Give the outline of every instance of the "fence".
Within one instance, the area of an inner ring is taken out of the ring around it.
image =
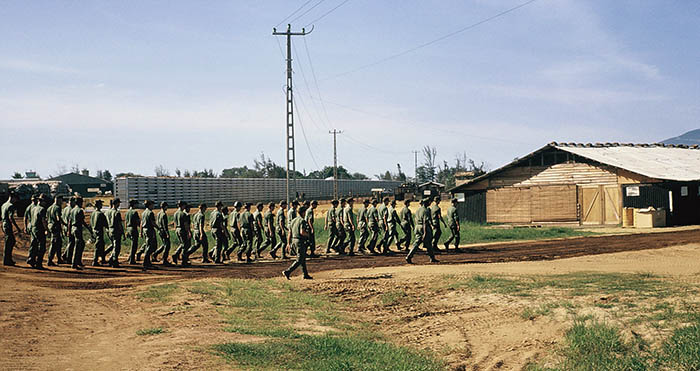
[[[126,206],[126,200],[133,199],[142,202],[148,199],[158,202],[165,201],[172,205],[179,200],[186,201],[191,204],[196,204],[202,202],[212,205],[219,200],[226,204],[231,204],[235,201],[248,202],[262,202],[279,201],[286,198],[286,179],[256,178],[179,178],[157,177],[126,177],[117,179],[115,183],[116,195],[123,201],[122,205]],[[316,199],[320,200],[333,198],[333,180],[297,179],[290,182],[290,192],[293,198],[295,194],[306,199]],[[371,196],[371,189],[384,188],[394,193],[401,183],[394,181],[362,180],[338,180],[338,192],[341,197],[356,197]]]

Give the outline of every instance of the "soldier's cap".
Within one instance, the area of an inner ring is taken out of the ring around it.
[[[207,206],[206,203],[201,203],[197,206],[200,208],[205,208],[206,210]]]
[[[240,207],[242,207],[243,206],[241,202],[240,201],[236,201],[233,206],[237,208]]]
[[[112,206],[113,206],[114,202],[114,200],[112,199],[109,200],[109,205]]]
[[[436,202],[438,202],[442,199],[438,196],[436,196],[432,199]]]
[[[223,205],[224,204],[220,201],[216,201],[215,206],[216,207],[222,207]]]
[[[388,197],[384,197],[383,202],[389,202],[390,200],[390,198]]]
[[[391,204],[396,204],[397,202],[397,200],[396,199],[392,199],[391,202]]]
[[[183,200],[178,200],[176,203],[176,204],[178,207],[186,205],[186,202],[182,201]]]
[[[318,201],[316,200],[312,200],[311,203],[311,205],[318,205]]]
[[[299,204],[298,200],[294,200],[290,203],[294,206],[298,206]]]
[[[372,204],[374,204],[378,203],[378,200],[375,198],[374,197],[371,201]]]
[[[338,204],[339,201],[337,199],[333,199],[331,202],[331,204]]]
[[[257,203],[256,208],[260,208],[265,206],[264,205],[262,202],[258,202],[260,203]]]
[[[308,200],[306,200],[303,202],[303,206],[305,207],[309,207],[311,204],[312,203]]]
[[[153,204],[153,201],[149,200],[145,200],[144,203],[144,205],[148,206]]]
[[[354,199],[354,198],[351,197],[346,200],[348,203],[356,201]]]
[[[166,202],[161,202],[160,205],[161,208],[169,206],[168,205],[168,203]]]
[[[270,207],[274,207],[277,205],[273,202],[271,202],[267,205]]]
[[[280,203],[280,205],[287,205],[287,201],[285,200],[281,200]]]
[[[31,197],[31,201],[33,201],[38,200],[39,196],[37,194],[33,194]]]
[[[115,198],[112,203],[115,204],[121,203],[121,200],[119,198]]]
[[[338,201],[340,201],[340,203],[346,203],[346,199],[344,198],[342,198]]]
[[[405,199],[404,202],[404,204],[408,204],[406,205],[410,204],[411,200],[409,199]]]
[[[42,195],[41,193],[38,197],[40,198],[38,199],[44,201],[48,199],[48,196],[47,195],[42,193]]]
[[[228,213],[229,209],[228,211],[228,207],[224,206],[222,209],[223,214],[224,213]]]
[[[368,199],[364,199],[363,201],[363,205],[364,204],[366,205],[370,203],[370,200]]]
[[[247,202],[245,205],[246,208],[250,208],[253,204],[252,202]]]
[[[95,200],[95,206],[99,205],[101,206],[103,205],[103,201],[99,199],[97,200]]]
[[[83,202],[83,198],[81,197],[75,197],[75,202],[77,203],[81,203]]]
[[[132,206],[136,205],[138,201],[134,199],[130,199],[132,200],[129,200],[129,205]]]
[[[61,195],[57,195],[53,198],[56,200],[62,200],[63,198],[63,196]]]

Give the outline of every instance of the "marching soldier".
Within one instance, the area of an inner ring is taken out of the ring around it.
[[[404,250],[408,250],[410,246],[412,236],[412,232],[414,225],[413,217],[411,212],[410,207],[411,200],[406,199],[404,202],[404,207],[401,211],[400,216],[400,220],[401,226],[404,236],[397,243],[397,245],[400,249],[402,244],[404,244]]]
[[[338,204],[338,200],[331,200],[331,206],[327,212],[326,211],[324,226],[324,230],[327,230],[329,234],[329,238],[327,244],[326,250],[326,254],[330,253],[331,249],[335,249],[336,242],[338,238],[338,235],[336,225],[336,208]]]
[[[255,257],[256,261],[260,260],[260,256],[261,248],[263,241],[263,213],[264,203],[257,203],[256,208],[253,214],[254,223],[253,226],[253,230],[255,239],[254,246]]]
[[[23,220],[24,220],[25,233],[30,237],[30,245],[29,249],[30,255],[28,258],[27,262],[29,265],[33,265],[30,263],[31,257],[31,252],[35,250],[37,242],[36,237],[31,231],[32,218],[33,214],[33,210],[38,204],[39,200],[38,195],[34,194],[31,198],[31,203],[27,207],[24,212]]]
[[[398,238],[397,225],[399,221],[399,217],[396,208],[396,201],[395,199],[391,201],[390,205],[387,210],[387,237],[385,247],[385,251],[391,253],[390,247],[393,242],[397,242],[397,247],[400,248],[398,245]]]
[[[344,209],[347,202],[345,198],[341,198],[338,206],[335,211],[337,237],[335,245],[337,250],[339,254],[345,254],[346,238],[347,234],[345,230],[344,223]]]
[[[156,225],[162,244],[159,248],[154,254],[156,258],[161,251],[163,254],[162,264],[165,266],[170,266],[171,264],[168,259],[169,259],[169,253],[171,246],[170,234],[169,229],[169,222],[167,214],[168,205],[167,202],[161,202],[160,206],[161,210],[156,216]]]
[[[45,195],[43,194],[37,196],[35,204],[31,209],[30,222],[30,229],[32,241],[29,252],[28,264],[37,269],[43,269],[43,259],[46,248],[46,210],[43,205],[45,201]]]
[[[297,252],[297,257],[293,264],[283,272],[284,277],[289,280],[291,274],[296,268],[301,267],[302,269],[304,279],[313,279],[308,273],[306,265],[306,253],[310,231],[308,223],[302,216],[306,210],[306,206],[301,206],[298,214],[292,222],[290,230],[290,240],[294,248]]]
[[[263,231],[265,240],[260,248],[260,252],[264,250],[268,247],[272,250],[277,244],[276,240],[275,227],[275,217],[273,213],[275,208],[275,202],[268,203],[268,210],[264,213],[263,218]]]
[[[224,252],[222,251],[223,247],[224,233],[227,233],[224,229],[223,215],[221,211],[223,207],[223,203],[220,201],[215,202],[215,210],[211,212],[210,217],[209,215],[210,221],[211,234],[216,244],[214,255],[214,263],[219,264],[221,263]]]
[[[78,270],[81,270],[84,265],[82,261],[82,257],[85,245],[83,233],[83,228],[88,229],[92,233],[90,226],[85,223],[85,219],[84,210],[82,209],[83,201],[82,197],[76,197],[75,202],[75,206],[71,211],[70,215],[71,219],[71,233],[74,237],[75,243],[71,268]]]
[[[179,201],[177,202],[178,210],[175,212],[174,217],[175,231],[180,243],[173,256],[173,261],[176,265],[181,255],[181,266],[185,267],[189,265],[188,254],[191,247],[191,233],[190,224],[189,205],[185,202]]]
[[[236,201],[233,205],[234,209],[229,215],[229,219],[228,223],[230,230],[233,243],[226,253],[227,259],[234,250],[238,249],[239,260],[241,260],[241,251],[243,248],[242,244],[243,244],[239,226],[239,220],[240,212],[242,208],[242,204],[240,201]]]
[[[129,200],[129,208],[125,215],[125,219],[127,231],[127,235],[131,240],[131,247],[129,259],[127,264],[136,264],[136,255],[138,247],[139,237],[139,229],[141,222],[141,220],[135,208],[137,204],[137,200]]]
[[[366,252],[367,250],[365,246],[369,234],[367,226],[368,225],[367,216],[367,208],[370,202],[368,198],[363,201],[363,205],[360,209],[358,213],[357,226],[360,232],[359,236],[358,251]]]
[[[455,198],[453,198],[451,207],[447,210],[447,217],[448,221],[447,224],[451,234],[448,240],[444,244],[446,252],[449,248],[450,243],[454,241],[455,251],[460,252],[459,246],[460,240],[460,223],[459,216],[457,210],[457,206],[458,200]]]
[[[253,252],[254,232],[253,234],[254,222],[255,222],[252,214],[250,211],[252,203],[245,203],[245,211],[240,215],[239,220],[239,227],[243,241],[242,249],[240,250],[238,255],[239,261],[242,260],[242,254],[245,253],[246,257],[246,263],[251,263],[251,253]]]
[[[47,211],[47,224],[50,235],[50,247],[47,266],[56,266],[53,260],[55,256],[59,264],[61,261],[62,235],[63,231],[63,221],[61,215],[63,199],[59,194],[54,199],[54,204],[49,207]]]
[[[309,243],[309,257],[315,258],[319,256],[315,252],[316,247],[315,232],[315,224],[314,226],[315,219],[314,212],[318,205],[318,201],[314,200],[310,202],[305,200],[304,205],[307,209],[305,215],[305,219],[309,225],[310,230]]]
[[[367,247],[371,254],[377,254],[377,251],[375,249],[377,243],[379,226],[378,225],[379,222],[378,217],[378,212],[376,206],[379,202],[375,199],[371,199],[371,206],[367,210],[367,225],[369,233],[369,244]]]
[[[95,210],[93,212],[90,219],[90,223],[93,233],[95,244],[94,258],[92,264],[94,266],[100,266],[100,258],[101,260],[101,264],[107,264],[105,257],[105,252],[104,231],[108,226],[108,222],[106,216],[101,210],[103,204],[103,200],[96,200],[94,206]]]
[[[439,196],[435,196],[434,201],[435,205],[429,208],[432,225],[433,231],[432,245],[433,251],[439,251],[437,246],[441,235],[441,227],[440,222],[447,228],[447,225],[442,217],[441,213],[441,209],[439,205],[441,200]]]
[[[16,207],[15,204],[18,198],[15,192],[10,192],[9,198],[0,208],[0,217],[2,221],[2,227],[4,235],[4,255],[3,264],[6,266],[14,266],[15,263],[12,257],[13,249],[16,243],[13,227],[17,229],[18,233],[22,233],[20,229],[17,225],[15,218]]]
[[[155,215],[152,210],[153,206],[153,202],[147,199],[144,203],[146,208],[142,214],[141,227],[141,233],[142,237],[145,237],[145,243],[146,247],[144,256],[143,265],[144,269],[152,267],[152,262],[151,258],[153,253],[157,250],[156,223]]]
[[[430,262],[435,263],[439,261],[435,259],[432,247],[432,229],[430,213],[427,207],[430,205],[430,198],[421,201],[421,206],[417,211],[415,215],[415,236],[416,238],[411,249],[405,259],[408,264],[412,264],[412,258],[418,250],[418,246],[422,244],[427,251],[427,253],[430,258]]]
[[[356,240],[355,233],[356,228],[354,212],[353,213],[354,198],[348,198],[347,201],[347,206],[343,210],[343,215],[344,229],[347,237],[348,255],[353,256],[355,255],[354,250]]]
[[[67,246],[59,260],[59,264],[64,263],[71,264],[75,243],[74,237],[71,233],[71,212],[75,206],[75,198],[70,196],[69,201],[67,206],[62,209],[61,216],[63,221],[64,229],[64,234],[67,238]]]
[[[124,227],[119,207],[121,203],[120,198],[115,198],[112,202],[110,210],[107,213],[108,234],[112,245],[112,254],[109,261],[109,265],[115,268],[119,268],[119,261],[118,261],[121,249],[121,243],[123,238],[125,238],[124,233]]]
[[[297,210],[298,206],[299,208],[299,203],[296,199],[292,201],[290,206],[287,212],[287,226],[288,230],[287,243],[288,251],[290,255],[295,256],[296,252],[295,247],[291,245],[291,237],[289,234],[289,229],[290,231],[292,221],[299,215],[300,215]]]
[[[270,256],[274,259],[278,258],[275,253],[281,248],[282,254],[282,259],[286,259],[287,257],[286,253],[288,233],[286,215],[285,210],[287,206],[287,202],[283,200],[280,203],[280,208],[277,212],[276,217],[276,229],[277,235],[280,240],[274,247],[270,252]]]
[[[388,197],[386,197],[379,202],[381,202],[377,208],[379,233],[378,242],[382,254],[387,254],[386,243],[388,236],[388,229],[387,218],[389,201],[390,201]],[[377,250],[380,251],[379,247]]]
[[[201,245],[202,251],[203,263],[210,263],[209,257],[208,240],[206,235],[204,226],[205,222],[205,216],[207,205],[202,202],[199,206],[198,212],[192,217],[192,222],[194,230],[194,238],[195,244],[192,248],[188,253],[188,256],[191,256]]]
[[[223,234],[222,253],[223,255],[221,261],[228,260],[227,253],[230,247],[230,235],[229,231],[228,218],[230,213],[228,207],[224,206],[222,209],[223,223]]]

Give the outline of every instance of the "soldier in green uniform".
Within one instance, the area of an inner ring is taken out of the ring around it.
[[[389,236],[389,228],[387,220],[388,218],[388,211],[390,200],[388,197],[385,197],[377,208],[379,226],[379,230],[380,236],[378,239],[378,244],[381,248],[381,253],[385,255],[389,254],[387,243]]]
[[[246,263],[251,263],[251,255],[253,251],[254,236],[254,232],[253,230],[255,221],[250,210],[253,204],[249,202],[245,204],[244,210],[241,214],[239,218],[239,226],[243,243],[242,248],[239,252],[238,257],[238,261],[242,260],[242,254],[245,253],[246,257]]]
[[[209,220],[211,231],[212,236],[216,244],[214,254],[214,262],[217,264],[221,264],[224,252],[223,251],[223,236],[226,232],[223,220],[223,215],[221,211],[223,207],[223,203],[220,201],[215,202],[215,209],[210,213]]]
[[[145,238],[145,242],[146,248],[143,261],[143,265],[144,269],[152,267],[152,262],[151,258],[153,253],[157,250],[157,244],[156,221],[155,215],[152,210],[154,204],[152,200],[147,200],[143,203],[146,208],[142,214],[141,227],[141,236]]]
[[[33,210],[38,204],[38,195],[34,194],[31,198],[31,202],[25,209],[23,218],[24,224],[24,229],[26,234],[30,237],[29,252],[30,252],[28,257],[27,264],[31,265],[31,252],[36,250],[37,241],[35,234],[31,233],[31,226],[32,222]]]
[[[95,244],[94,258],[92,264],[94,266],[99,266],[102,264],[107,264],[105,257],[105,252],[104,231],[108,226],[108,222],[106,216],[101,210],[103,204],[103,200],[96,200],[94,207],[95,209],[92,213],[90,219],[90,223],[93,233]],[[101,264],[99,263],[101,258]]]
[[[300,266],[302,269],[304,279],[313,279],[308,273],[306,265],[306,252],[309,241],[310,229],[306,219],[300,216],[306,212],[306,207],[302,205],[298,214],[292,222],[290,226],[290,241],[297,253],[296,259],[290,267],[283,271],[283,276],[289,280],[292,272]]]
[[[441,200],[439,196],[435,196],[433,200],[435,204],[429,209],[432,224],[433,232],[432,245],[433,251],[440,251],[437,246],[442,233],[440,223],[447,227],[447,225],[442,217],[441,210],[439,204]]]
[[[287,227],[288,231],[287,240],[287,247],[289,255],[296,256],[296,252],[295,247],[291,245],[291,236],[289,235],[292,221],[299,215],[304,215],[298,213],[299,202],[296,199],[291,202],[291,204],[287,212]]]
[[[263,213],[264,203],[257,203],[255,211],[253,213],[253,217],[254,221],[253,225],[254,239],[254,245],[255,259],[256,261],[260,260],[261,247],[263,242]]]
[[[315,252],[316,247],[315,232],[315,227],[314,225],[315,221],[315,217],[314,212],[318,205],[318,201],[314,200],[310,202],[308,200],[303,203],[307,209],[304,217],[308,224],[310,229],[309,244],[309,257],[315,258],[319,256]]]
[[[411,200],[406,199],[404,202],[404,207],[401,211],[399,217],[401,226],[404,236],[397,242],[397,246],[401,249],[401,245],[404,244],[404,251],[409,249],[412,237],[412,232],[414,225],[413,216],[410,207]]]
[[[336,226],[337,234],[336,245],[336,249],[339,254],[345,254],[346,240],[347,234],[345,230],[344,215],[344,209],[347,203],[346,198],[341,198],[338,206],[335,211],[336,219]]]
[[[46,249],[46,226],[47,222],[46,217],[47,214],[44,205],[46,201],[46,196],[42,194],[37,197],[37,202],[31,210],[30,223],[30,230],[33,241],[29,251],[29,255],[28,264],[38,269],[43,269],[43,259]]]
[[[369,234],[367,226],[368,225],[367,216],[367,208],[370,202],[368,198],[363,201],[363,206],[359,209],[357,221],[357,227],[359,230],[359,236],[358,251],[362,251],[364,254],[367,250],[365,245]]]
[[[399,221],[399,216],[396,210],[396,201],[395,199],[391,201],[390,205],[387,210],[387,237],[385,247],[385,251],[391,253],[391,248],[392,243],[396,242],[398,248],[398,235],[397,228]]]
[[[121,242],[124,237],[124,227],[121,214],[119,210],[121,202],[119,198],[115,198],[111,203],[111,207],[106,214],[108,227],[108,235],[111,242],[112,250],[112,254],[109,261],[109,266],[116,268],[120,267],[118,259],[121,251]]]
[[[274,215],[275,203],[272,202],[268,204],[268,209],[263,215],[263,230],[265,239],[262,246],[260,247],[260,251],[264,251],[268,246],[271,249],[275,247],[277,243],[276,241],[275,224],[275,219]]]
[[[286,253],[288,233],[287,225],[286,216],[285,210],[287,206],[287,202],[283,200],[280,203],[280,208],[277,212],[275,221],[276,225],[276,230],[277,236],[280,240],[274,247],[270,252],[270,256],[274,259],[278,258],[275,253],[281,249],[282,255],[282,259],[286,259],[287,257]]]
[[[85,216],[83,208],[82,210],[83,199],[77,196],[75,200],[76,205],[72,210],[70,214],[71,220],[71,233],[74,237],[75,241],[75,245],[71,267],[79,271],[84,265],[82,261],[82,257],[85,245],[83,234],[83,230],[84,228],[93,233],[90,229],[90,226],[85,223]]]
[[[448,240],[444,244],[446,252],[449,248],[449,246],[454,240],[455,251],[460,252],[459,246],[460,240],[460,223],[459,216],[457,210],[458,199],[453,198],[451,202],[452,203],[451,207],[447,210],[447,224],[451,234]]]
[[[54,202],[47,210],[47,225],[50,236],[50,247],[47,265],[50,266],[55,266],[57,264],[53,262],[55,256],[60,263],[61,257],[63,222],[61,216],[61,212],[63,201],[62,196],[58,195],[54,197]]]
[[[338,201],[334,199],[331,202],[331,206],[327,212],[325,216],[324,230],[327,230],[329,234],[329,237],[326,249],[326,254],[330,253],[331,249],[335,249],[336,242],[338,235],[336,225],[336,209],[338,205]]]
[[[230,213],[228,207],[224,206],[222,209],[223,225],[223,232],[222,253],[223,255],[221,260],[223,261],[228,259],[226,252],[227,253],[230,247],[230,235],[229,231],[228,218]]]
[[[203,259],[203,263],[209,263],[208,239],[205,233],[205,216],[207,205],[203,203],[201,203],[198,208],[198,212],[192,217],[192,222],[194,230],[194,238],[195,244],[188,253],[188,256],[192,256],[193,252],[194,254],[201,245],[203,251],[202,255]]]
[[[369,244],[367,247],[371,254],[376,254],[377,252],[375,249],[377,243],[379,226],[378,213],[376,206],[379,202],[375,199],[371,199],[371,206],[367,210],[367,226],[369,233]]]
[[[128,264],[136,264],[136,255],[138,247],[139,237],[139,229],[141,222],[141,220],[138,213],[135,209],[137,202],[136,200],[129,200],[129,208],[125,215],[125,220],[127,232],[127,236],[131,239],[131,246]]]
[[[240,201],[236,201],[233,206],[234,210],[230,213],[228,223],[230,229],[230,233],[233,243],[230,248],[226,252],[226,257],[227,261],[232,252],[237,248],[239,257],[243,248],[242,244],[243,244],[242,236],[241,236],[239,224],[239,218],[241,210],[243,205]]]
[[[14,266],[15,263],[12,257],[13,249],[16,243],[13,227],[17,229],[18,233],[20,233],[20,229],[17,225],[15,218],[16,207],[15,204],[18,199],[17,194],[11,191],[8,200],[4,203],[0,209],[0,217],[2,221],[2,227],[4,235],[4,249],[3,264],[7,266]]]
[[[416,238],[411,249],[405,259],[408,264],[412,264],[412,258],[418,250],[419,245],[423,245],[426,250],[431,262],[435,263],[438,262],[435,258],[432,248],[432,227],[430,213],[427,207],[430,205],[430,199],[428,198],[421,201],[421,206],[417,211],[415,215],[415,236]]]
[[[156,227],[162,244],[157,251],[153,254],[157,257],[160,252],[164,253],[163,254],[162,264],[165,266],[170,266],[171,264],[168,259],[171,246],[170,234],[169,227],[169,222],[167,214],[168,205],[167,202],[161,202],[160,206],[161,210],[156,216]]]
[[[67,246],[59,260],[59,264],[65,263],[68,264],[72,263],[72,259],[75,243],[74,237],[71,233],[71,221],[70,214],[72,210],[75,206],[75,198],[70,196],[69,201],[67,206],[62,209],[61,216],[63,221],[64,227],[64,234],[67,238]]]
[[[354,198],[347,199],[347,204],[343,210],[343,217],[344,229],[346,234],[348,251],[348,255],[353,256],[355,255],[354,251],[356,240],[355,232],[356,228],[355,216],[353,210]]]
[[[191,234],[189,209],[189,205],[183,201],[177,201],[178,210],[174,214],[175,231],[180,243],[173,256],[173,261],[176,265],[181,256],[181,266],[189,266],[188,257],[188,253],[191,247]]]

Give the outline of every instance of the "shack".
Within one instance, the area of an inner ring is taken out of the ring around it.
[[[680,145],[600,143],[590,144],[553,142],[502,167],[448,190],[461,201],[459,209],[464,219],[476,222],[524,224],[567,223],[586,225],[616,225],[621,223],[623,207],[645,208],[650,206],[666,210],[667,225],[700,224],[700,148]]]
[[[445,191],[445,185],[443,184],[431,181],[418,185],[416,192],[416,198],[421,199],[429,197],[439,196],[443,192]]]
[[[99,194],[104,194],[108,192],[113,192],[114,188],[112,182],[98,178],[89,176],[89,172],[84,172],[83,174],[73,173],[64,174],[50,179],[52,181],[59,181],[69,186],[73,193],[76,193],[83,197],[93,197]]]

